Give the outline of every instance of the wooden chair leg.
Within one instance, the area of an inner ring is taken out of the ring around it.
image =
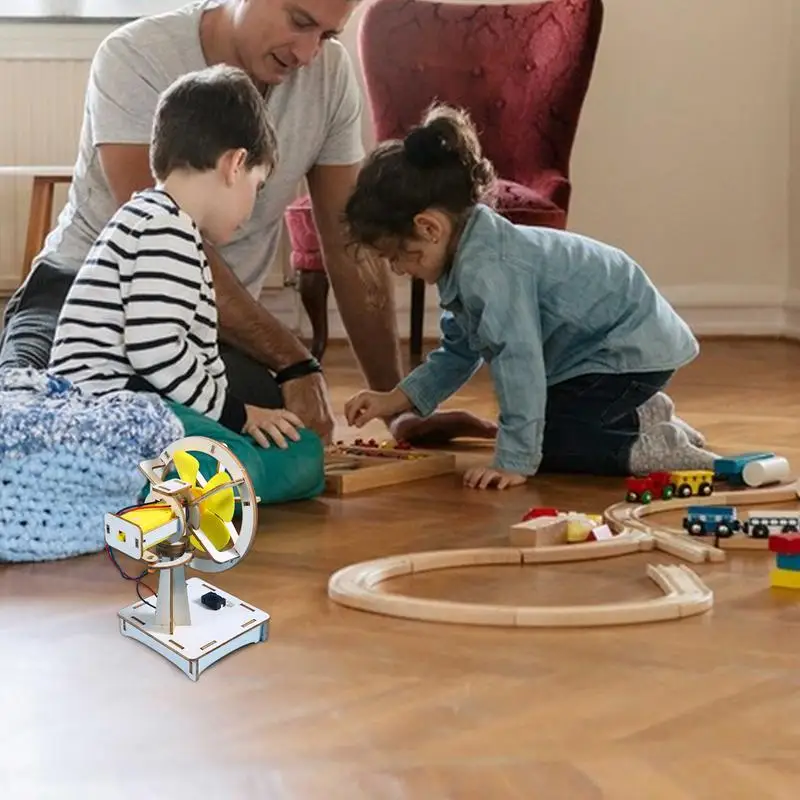
[[[33,181],[28,225],[22,272],[22,280],[24,281],[30,270],[33,261],[41,250],[51,225],[54,196],[54,183],[50,180],[36,176]]]
[[[411,296],[411,319],[410,342],[410,358],[412,367],[420,363],[422,354],[422,348],[425,302],[425,284],[423,280],[416,278],[412,279]]]
[[[310,321],[312,329],[312,343],[310,349],[314,357],[321,361],[327,346],[328,338],[328,312],[327,305],[329,290],[329,281],[326,273],[319,271],[298,271],[297,276],[298,288],[302,303]]]

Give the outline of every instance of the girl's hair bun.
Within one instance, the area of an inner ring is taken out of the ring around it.
[[[459,159],[459,153],[453,149],[442,132],[434,127],[423,125],[412,129],[405,138],[403,144],[405,154],[409,164],[419,169],[425,170],[434,168]]]

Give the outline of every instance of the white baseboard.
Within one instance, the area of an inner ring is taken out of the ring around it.
[[[701,285],[664,287],[663,294],[698,336],[782,337],[800,340],[800,288],[785,289],[773,287]],[[303,337],[310,337],[311,329],[295,289],[287,288],[282,290],[265,292],[261,299],[266,307],[291,329]],[[424,322],[424,335],[426,339],[436,339],[439,335],[439,308],[434,304],[435,289],[427,289]],[[329,339],[334,340],[346,340],[346,333],[331,292],[329,303]],[[397,323],[401,338],[407,338],[410,330],[410,303],[408,297],[402,295],[397,298]]]
[[[772,336],[800,340],[800,288],[783,291],[774,287],[711,287],[699,285],[664,289],[665,295],[698,336],[732,336],[755,337]],[[262,302],[266,308],[295,333],[305,339],[311,336],[311,328],[295,288],[288,287],[281,289],[266,289],[262,295]],[[439,335],[439,310],[433,303],[434,289],[427,292],[424,322],[424,337],[429,340],[437,340]],[[410,299],[402,294],[397,299],[397,324],[401,338],[407,339],[410,331]],[[348,339],[331,292],[329,303],[329,338],[333,341]],[[0,278],[0,297],[9,295],[12,289],[11,280],[6,287]]]
[[[717,285],[679,286],[664,288],[664,294],[676,310],[688,323],[697,336],[771,336],[800,339],[800,289],[774,286],[742,285]]]

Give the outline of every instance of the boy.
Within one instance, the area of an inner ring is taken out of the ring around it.
[[[91,249],[70,290],[59,318],[48,371],[63,376],[87,393],[99,396],[122,390],[152,391],[202,414],[238,433],[249,433],[261,446],[268,447],[267,435],[285,449],[287,436],[297,442],[302,421],[286,409],[267,409],[245,403],[230,393],[225,368],[218,350],[217,313],[211,271],[203,249],[203,236],[216,246],[228,242],[252,214],[256,197],[276,163],[276,141],[261,95],[243,70],[217,65],[179,78],[160,97],[151,131],[150,164],[157,186],[137,193],[114,214]]]

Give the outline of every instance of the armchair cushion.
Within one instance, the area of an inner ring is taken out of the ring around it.
[[[540,194],[535,190],[513,181],[498,179],[490,199],[493,201],[495,210],[514,224],[530,225],[542,227],[565,228],[566,224],[566,213],[553,202]]]

